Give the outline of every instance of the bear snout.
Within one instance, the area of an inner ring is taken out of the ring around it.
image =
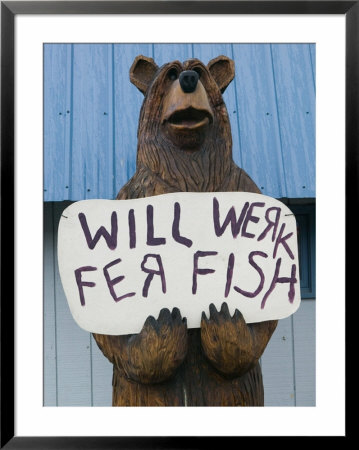
[[[195,91],[199,78],[199,76],[197,72],[193,70],[188,70],[181,72],[181,73],[179,77],[179,81],[181,88],[184,93],[191,93]]]

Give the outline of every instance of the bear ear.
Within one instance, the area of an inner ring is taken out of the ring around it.
[[[130,81],[144,94],[146,93],[147,89],[154,77],[158,67],[152,58],[146,57],[142,55],[138,55],[135,59],[130,69]]]
[[[227,87],[233,79],[235,74],[235,68],[234,61],[225,56],[219,56],[213,59],[208,63],[207,67],[220,89],[222,94]]]

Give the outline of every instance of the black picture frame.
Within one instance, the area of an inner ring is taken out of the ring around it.
[[[346,176],[345,184],[346,192],[346,236],[351,236],[350,248],[346,240],[346,267],[349,267],[350,254],[358,240],[355,221],[349,219],[350,206],[357,204],[358,187],[359,99],[359,1],[196,1],[11,1],[1,1],[1,217],[1,409],[1,435],[0,448],[13,449],[60,449],[171,448],[196,448],[215,445],[218,438],[225,446],[227,438],[219,437],[85,437],[23,437],[14,435],[15,424],[14,393],[14,256],[14,183],[14,63],[15,59],[14,34],[14,19],[17,14],[182,14],[321,14],[336,14],[345,15],[346,25]],[[346,271],[346,296],[350,291],[352,280]]]

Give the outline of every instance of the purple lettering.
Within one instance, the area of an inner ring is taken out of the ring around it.
[[[234,289],[241,294],[247,297],[252,298],[256,297],[262,290],[264,285],[265,280],[265,276],[261,268],[255,263],[254,258],[256,256],[260,256],[266,258],[269,256],[265,253],[260,251],[253,251],[248,255],[249,264],[256,269],[260,277],[260,281],[258,286],[256,290],[252,292],[245,291],[234,285]]]
[[[293,258],[294,260],[294,256],[291,250],[286,241],[288,239],[293,235],[293,232],[287,234],[286,236],[282,237],[283,232],[285,228],[285,223],[282,224],[282,225],[275,244],[273,254],[273,259],[276,257],[277,251],[280,244],[282,244],[285,249],[292,260]]]
[[[180,205],[177,201],[174,205],[174,218],[172,228],[172,235],[175,241],[188,247],[191,247],[193,242],[189,239],[180,235],[179,227],[180,219],[180,211],[181,213]]]
[[[255,235],[251,233],[247,232],[247,227],[249,222],[251,222],[258,223],[259,219],[259,217],[255,216],[252,215],[254,207],[264,207],[266,203],[260,202],[255,202],[250,205],[250,206],[243,225],[241,236],[249,238],[251,238],[255,237]]]
[[[166,239],[161,237],[154,237],[154,233],[153,214],[153,206],[148,204],[147,209],[147,245],[155,246],[160,245],[162,245],[166,243]]]
[[[128,214],[129,232],[129,245],[131,249],[136,247],[136,228],[134,210],[132,209],[130,209]]]
[[[279,258],[276,263],[275,273],[270,287],[264,296],[261,303],[261,309],[263,309],[269,296],[273,291],[277,283],[289,283],[290,285],[288,295],[288,299],[290,303],[293,303],[295,294],[295,283],[297,283],[296,274],[296,266],[294,263],[292,266],[291,273],[291,277],[279,277],[279,273],[281,264],[281,258]]]
[[[111,234],[102,226],[97,231],[94,238],[91,237],[91,234],[88,226],[86,217],[84,213],[79,213],[78,215],[88,246],[92,251],[101,237],[102,235],[106,241],[108,247],[112,250],[116,249],[117,245],[117,232],[118,228],[117,219],[117,215],[115,211],[111,214]]]
[[[128,293],[117,298],[117,294],[115,293],[114,286],[120,282],[126,277],[122,275],[112,279],[111,278],[108,271],[109,268],[121,262],[121,258],[119,258],[107,264],[103,269],[103,272],[110,292],[115,302],[117,302],[125,298],[134,296],[135,292]]]
[[[267,209],[265,214],[265,218],[268,224],[264,231],[261,233],[257,240],[259,241],[265,238],[270,229],[273,228],[272,238],[272,242],[274,242],[279,222],[281,212],[281,208],[277,207],[272,207]],[[269,214],[272,211],[276,211],[276,214],[274,222],[270,219]]]
[[[86,281],[82,281],[82,272],[87,271],[95,271],[98,269],[95,267],[88,266],[84,266],[75,270],[75,277],[79,292],[80,300],[82,306],[85,306],[85,301],[83,289],[83,286],[90,287],[94,287],[96,284],[93,282]]]
[[[213,269],[204,269],[198,268],[198,259],[201,257],[216,255],[219,253],[215,251],[197,251],[194,255],[194,259],[193,278],[192,293],[196,295],[197,289],[197,275],[204,275],[209,274],[215,272],[215,270]]]
[[[146,254],[141,264],[141,268],[143,272],[148,273],[147,277],[144,284],[142,294],[143,297],[147,297],[150,284],[155,274],[161,277],[162,292],[166,294],[166,281],[161,256],[157,254]],[[150,258],[155,258],[158,266],[158,270],[147,268],[145,265],[149,257]]]
[[[236,238],[240,231],[241,226],[248,208],[249,204],[248,202],[245,203],[242,210],[239,218],[237,222],[235,208],[232,206],[228,212],[225,220],[224,221],[222,227],[220,223],[219,202],[214,196],[213,201],[213,219],[215,232],[217,237],[221,237],[230,222],[231,224],[231,228],[233,237]]]
[[[225,297],[228,297],[228,295],[230,291],[233,274],[233,270],[235,259],[234,255],[232,252],[229,256],[228,260],[227,271],[227,279],[225,289]]]

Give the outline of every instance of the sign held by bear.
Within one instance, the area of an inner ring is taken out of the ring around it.
[[[285,205],[270,197],[253,193],[221,192],[217,193],[174,193],[133,200],[88,200],[74,203],[63,212],[59,227],[58,255],[60,274],[71,312],[76,322],[87,331],[103,334],[120,335],[140,332],[145,319],[150,315],[157,317],[162,308],[179,308],[190,329],[200,327],[202,311],[207,313],[212,302],[218,309],[225,300],[232,315],[238,308],[247,323],[259,322],[287,317],[296,311],[300,303],[299,272],[295,217]]]

